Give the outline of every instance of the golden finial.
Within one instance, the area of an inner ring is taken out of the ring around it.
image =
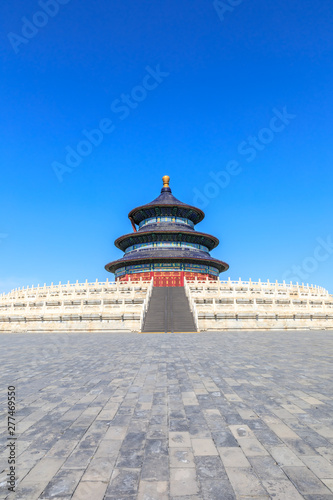
[[[162,177],[163,184],[163,188],[168,188],[169,186],[170,177],[167,175],[166,175]]]

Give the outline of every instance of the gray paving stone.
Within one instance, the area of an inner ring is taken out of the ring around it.
[[[214,442],[217,447],[238,447],[239,445],[237,441],[230,431],[229,430],[223,431],[225,430],[223,430],[216,432],[212,432],[211,435]]]
[[[154,459],[155,458],[159,458],[162,456],[168,456],[168,444],[166,439],[148,439],[147,441],[146,439],[145,453],[145,457]]]
[[[121,469],[122,468],[132,468],[136,469],[141,468],[143,463],[144,457],[144,451],[143,449],[141,450],[134,450],[120,451],[119,454],[118,458],[116,462],[116,467]]]
[[[81,450],[83,449],[76,448],[65,462],[65,465],[67,469],[85,469],[88,465],[95,452],[95,449],[87,449]]]
[[[176,495],[178,496],[170,496],[170,500],[202,500],[201,494],[200,496],[196,495],[190,495],[180,496]]]
[[[327,495],[318,494],[314,495],[305,495],[302,497],[306,500],[332,500],[333,498],[333,494]]]
[[[315,449],[309,446],[306,442],[301,439],[284,439],[283,442],[285,444],[295,453],[299,456],[303,455],[307,455],[311,456],[316,454]]]
[[[114,495],[106,495],[104,498],[104,500],[135,500],[137,499],[137,495],[130,495],[126,493],[125,494],[121,493],[118,493]]]
[[[196,456],[195,461],[197,476],[201,481],[207,480],[220,479],[227,479],[226,473],[220,457],[210,456]]]
[[[106,496],[113,496],[115,497],[125,495],[131,496],[132,495],[136,495],[138,488],[139,478],[140,474],[139,470],[135,470],[133,469],[129,470],[125,469],[114,469],[110,482],[106,492]]]
[[[302,498],[309,500],[333,500],[333,388],[331,366],[333,354],[333,334],[329,332],[218,332],[217,333],[152,335],[86,333],[1,335],[0,365],[2,386],[16,385],[18,396],[18,477],[20,481],[15,500],[62,499],[89,499],[96,494],[100,500],[146,500],[147,496],[155,499],[200,500],[259,499],[294,500]],[[44,352],[40,364],[31,364],[31,352]],[[0,439],[6,439],[6,426],[0,424]],[[6,450],[0,457],[6,469]],[[52,350],[52,341],[58,346],[56,352]],[[6,489],[2,488],[0,495],[5,498]],[[183,436],[184,440],[173,439],[178,435]],[[1,404],[6,402],[1,393]]]
[[[74,492],[79,481],[83,474],[83,470],[66,470],[62,469],[57,473],[49,483],[39,498],[47,500],[52,499],[56,497],[61,498],[71,496]]]
[[[157,458],[147,457],[144,458],[144,461],[142,466],[141,477],[143,480],[152,481],[167,481],[169,476],[169,467],[168,456],[162,456]]]
[[[287,466],[283,468],[287,475],[295,485],[301,494],[315,494],[317,495],[322,494],[326,495],[331,493],[325,485],[321,482],[322,481],[306,467],[293,467]]]
[[[218,480],[215,479],[205,480],[200,479],[201,491],[201,498],[204,500],[236,500],[236,496],[234,491],[228,479],[227,478],[223,480],[220,479]]]
[[[146,442],[145,454],[141,473],[141,479],[147,481],[167,481],[169,474],[168,447],[167,440],[161,439],[148,439]]]
[[[170,431],[175,432],[185,432],[189,430],[189,424],[186,418],[178,419],[171,419],[170,417],[169,426]]]

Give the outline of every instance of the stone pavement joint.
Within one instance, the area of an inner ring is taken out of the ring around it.
[[[0,395],[1,409],[7,410],[6,390],[11,384],[16,387],[17,486],[14,494],[7,492],[8,452],[5,445],[0,452],[0,498],[11,500],[245,500],[249,499],[310,500],[333,499],[333,332],[307,331],[270,332],[220,332],[213,333],[152,335],[92,333],[68,333],[66,342],[61,342],[61,334],[2,334],[0,355],[2,391]],[[2,443],[7,443],[7,419],[0,423]],[[38,365],[31,359],[30,352],[41,352]]]

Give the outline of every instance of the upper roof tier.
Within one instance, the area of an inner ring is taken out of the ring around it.
[[[163,176],[163,187],[159,196],[151,202],[145,205],[133,209],[128,215],[129,219],[138,225],[144,220],[153,217],[163,217],[167,216],[174,217],[179,217],[191,220],[195,224],[201,222],[205,216],[204,212],[197,208],[182,202],[173,196],[169,184],[170,176]]]

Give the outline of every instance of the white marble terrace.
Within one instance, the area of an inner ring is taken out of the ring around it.
[[[54,284],[16,289],[7,294],[0,295],[0,332],[35,332],[80,331],[85,332],[140,331],[148,305],[153,285],[153,281],[113,282],[107,280],[106,282]],[[192,281],[185,280],[185,288],[197,326],[199,331],[308,329],[333,329],[333,297],[323,288],[311,285],[244,281],[212,281],[196,279]]]
[[[242,281],[243,280],[233,281],[229,280],[212,282],[196,280],[190,281],[185,279],[185,289],[190,302],[192,311],[197,318],[198,327],[200,331],[246,330],[299,329],[333,329],[333,297],[326,289],[312,285],[264,282]]]
[[[17,289],[0,296],[0,332],[65,331],[81,331],[85,332],[98,331],[140,331],[151,293],[153,284],[151,281],[124,282],[99,282],[95,282],[55,284]]]

